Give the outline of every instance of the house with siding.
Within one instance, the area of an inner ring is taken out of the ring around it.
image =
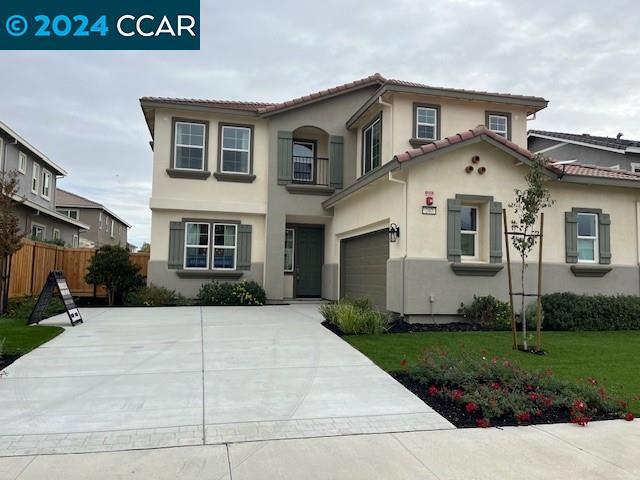
[[[486,293],[507,299],[506,252],[501,217],[503,207],[511,219],[514,188],[523,188],[533,154],[527,149],[527,124],[549,102],[542,97],[436,87],[375,75],[280,103],[145,97],[139,101],[152,139],[153,159],[151,248],[148,281],[194,297],[203,282],[253,280],[263,284],[269,299],[369,297],[380,307],[414,321],[442,321],[455,316],[460,303]],[[547,209],[543,260],[544,292],[571,291],[582,293],[640,293],[638,222],[640,175],[598,166],[551,164],[546,169],[546,178],[556,205]],[[536,269],[531,266],[526,274],[532,283]],[[531,260],[534,266],[538,260],[534,251]]]
[[[131,225],[102,204],[62,189],[56,189],[56,208],[58,212],[70,218],[81,221],[90,226],[89,230],[83,231],[80,236],[80,247],[97,248],[107,245],[117,245],[128,250],[127,233]]]
[[[18,184],[16,211],[22,233],[28,238],[46,241],[59,241],[68,246],[78,246],[80,235],[90,228],[86,223],[63,215],[56,210],[56,186],[59,179],[67,175],[66,171],[3,122],[0,122],[0,167],[4,173],[16,172]]]

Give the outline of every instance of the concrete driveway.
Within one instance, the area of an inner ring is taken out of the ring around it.
[[[357,434],[449,429],[454,427],[354,349],[321,326],[316,304],[249,308],[213,307],[83,309],[85,323],[73,328],[9,366],[0,380],[0,456],[91,452]],[[68,326],[66,317],[58,316],[44,323]]]

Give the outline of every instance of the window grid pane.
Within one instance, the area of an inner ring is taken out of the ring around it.
[[[236,243],[236,225],[224,224],[214,224],[214,239],[213,268],[222,269],[235,269]]]
[[[250,169],[249,165],[250,157],[250,149],[251,129],[244,127],[222,126],[222,144],[221,148],[222,152],[222,171],[236,173],[249,173]]]
[[[475,233],[461,233],[461,246],[462,256],[468,256],[472,257],[475,256]]]
[[[175,168],[184,169],[203,170],[204,164],[205,125],[179,122],[176,123],[175,142]]]
[[[209,247],[209,224],[201,223],[187,223],[185,230],[186,235],[185,242],[185,268],[194,268],[205,269],[208,267]]]

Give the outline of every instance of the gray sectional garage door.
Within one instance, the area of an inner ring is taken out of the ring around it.
[[[386,264],[389,257],[389,243],[387,229],[341,241],[341,297],[369,297],[379,309],[386,309]]]

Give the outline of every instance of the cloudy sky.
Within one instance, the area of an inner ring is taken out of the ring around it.
[[[640,139],[640,16],[635,1],[555,0],[390,0],[300,2],[296,1],[223,2],[202,0],[202,50],[193,52],[0,52],[1,71],[0,118],[70,172],[60,186],[101,202],[133,224],[129,240],[138,245],[149,240],[152,153],[147,143],[150,139],[137,101],[144,95],[248,100],[281,101],[379,72],[386,76],[443,86],[545,96],[551,103],[529,127],[611,136],[623,131],[625,137]]]

